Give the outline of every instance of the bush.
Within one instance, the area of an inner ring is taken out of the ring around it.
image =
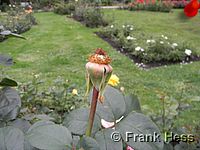
[[[43,81],[41,80],[39,75],[37,74],[38,75],[34,75],[33,80],[27,83],[20,84],[18,88],[20,92],[20,98],[21,96],[23,106],[27,108],[34,113],[44,113],[48,114],[56,119],[55,121],[60,123],[63,117],[64,113],[69,112],[76,108],[79,108],[82,104],[83,106],[83,100],[80,96],[84,97],[83,96],[83,92],[79,88],[77,95],[75,92],[73,95],[73,90],[77,86],[73,85],[70,85],[69,81],[59,77],[52,82],[50,86],[46,89],[41,88],[39,87],[43,86]]]
[[[91,8],[86,9],[86,12],[85,10],[83,15],[84,23],[85,23],[87,27],[93,27],[104,26],[108,25],[108,22],[104,19],[103,14],[99,8],[95,8],[89,7]]]
[[[93,27],[91,28],[95,27],[104,26],[108,25],[108,21],[104,18],[104,15],[102,11],[98,8],[90,6],[83,6],[85,5],[77,7],[76,7],[75,11],[73,15],[73,18],[77,20],[78,21],[82,22],[84,24],[88,27]]]
[[[183,8],[189,3],[185,0],[174,0],[170,1],[173,3],[173,8]]]
[[[140,1],[134,1],[136,2],[129,3],[128,8],[128,9],[132,11],[141,10],[153,11],[166,12],[170,12],[173,6],[173,3],[168,1],[156,2],[152,2],[146,3],[142,0],[138,0]]]
[[[74,12],[75,10],[75,4],[70,2],[71,3],[57,3],[54,7],[54,12],[58,14],[64,15],[68,15]]]
[[[75,8],[75,12],[73,13],[73,17],[75,20],[83,22],[84,21],[84,17],[85,11],[86,11],[85,6],[80,6]]]
[[[3,26],[4,30],[8,30],[14,33],[20,34],[29,30],[33,25],[37,24],[36,21],[35,17],[31,14],[33,13],[28,13],[24,12],[24,10],[17,9],[15,10],[9,11],[9,12],[5,14],[0,24],[0,26]],[[3,37],[1,37],[1,40],[5,38]]]
[[[189,61],[195,57],[196,57],[196,52],[191,50],[191,48],[188,44],[175,42],[168,37],[163,35],[160,37],[156,37],[146,38],[145,34],[140,37],[135,35],[134,32],[134,27],[131,25],[124,25],[120,27],[116,25],[112,25],[105,28],[101,31],[100,30],[100,35],[113,41],[119,50],[120,49],[123,53],[127,53],[130,56],[134,56],[139,62],[140,63],[146,63],[144,64],[152,63],[175,62]]]

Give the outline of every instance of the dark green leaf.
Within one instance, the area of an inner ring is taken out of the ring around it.
[[[162,150],[163,148],[163,142],[161,139],[161,134],[158,128],[157,127],[149,118],[142,114],[135,112],[131,112],[130,114],[116,125],[116,129],[120,132],[123,139],[129,145],[137,150]],[[141,137],[145,137],[143,136],[147,135],[146,138],[148,135],[156,137],[155,138],[155,140],[151,137],[149,138],[153,140],[151,141],[146,141]],[[127,140],[128,135],[129,137],[131,136],[132,138],[129,138],[128,142]],[[132,137],[135,136],[135,138]]]
[[[105,90],[104,97],[104,103],[102,104],[99,102],[98,101],[97,108],[97,114],[103,119],[107,121],[113,122],[114,121],[120,119],[123,115],[125,111],[126,107],[124,97],[122,93],[118,90],[110,86],[107,86]]]
[[[3,78],[0,83],[0,86],[12,86],[10,87],[14,86],[17,86],[18,85],[17,82],[11,79],[7,78]]]
[[[66,115],[66,116],[63,123],[65,127],[66,126],[72,133],[73,134],[80,135],[84,135],[86,131],[87,126],[89,117],[89,108],[79,108],[81,109],[77,109],[73,111]],[[93,127],[92,133],[94,133],[100,129],[101,128],[100,119],[96,114],[95,119]]]
[[[36,148],[35,148],[32,146],[31,146],[29,142],[25,139],[24,144],[24,150],[41,150]]]
[[[12,32],[8,30],[3,30],[5,31],[0,32],[1,35],[7,36],[11,34]]]
[[[10,32],[12,31],[6,30],[1,32],[0,31],[0,35],[7,36],[11,36],[9,35],[14,36],[20,38],[21,38],[25,39],[26,38],[18,34],[14,33]]]
[[[12,35],[12,36],[24,39],[27,39],[25,37],[15,33],[11,33],[10,35]]]
[[[96,140],[90,137],[83,137],[80,144],[81,145],[81,149],[82,148],[85,150],[100,150],[99,144],[98,144]]]
[[[5,128],[0,128],[0,150],[24,150],[24,137],[23,132],[16,128],[12,127],[3,127]]]
[[[43,121],[38,121],[31,126],[28,130],[28,132],[30,132],[34,129],[40,126],[52,125],[56,124],[55,123],[51,121],[47,121],[41,120]]]
[[[195,145],[186,143],[185,142],[181,142],[175,146],[174,149],[175,150],[195,150]]]
[[[44,125],[36,127],[29,131],[26,136],[30,144],[34,147],[45,150],[65,150],[68,148],[66,147],[71,147],[72,139],[71,133],[69,131],[66,127],[60,125],[56,125]]]
[[[0,65],[4,65],[9,66],[13,64],[13,59],[10,57],[5,55],[1,55],[0,53]]]
[[[11,122],[8,123],[8,125],[12,126],[19,129],[25,133],[26,132],[27,132],[31,125],[29,122],[23,119],[18,119],[16,120],[15,120]]]
[[[111,138],[112,133],[116,132],[115,131],[114,129],[108,128],[109,129],[104,129],[96,133],[95,138],[97,142],[98,142],[100,146],[100,150],[123,150],[122,140],[118,141],[119,142],[114,142]]]
[[[16,90],[12,88],[8,87],[6,87],[0,90],[0,119],[1,120],[12,120],[16,118],[18,114],[19,110],[21,106],[21,100]]]
[[[173,150],[173,146],[169,143],[164,143],[164,147],[163,150]]]
[[[133,95],[127,95],[129,96],[125,96],[126,112],[125,110],[124,116],[127,116],[130,112],[134,111],[141,112],[140,102],[139,101],[137,97]]]

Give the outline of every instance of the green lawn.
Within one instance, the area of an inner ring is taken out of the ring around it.
[[[33,74],[40,74],[45,81],[46,88],[50,83],[50,82],[60,76],[71,81],[77,85],[77,89],[81,86],[85,86],[85,65],[88,55],[93,52],[95,48],[100,47],[106,50],[113,60],[112,65],[114,69],[114,73],[118,75],[120,79],[120,86],[124,86],[126,92],[135,93],[141,100],[142,105],[147,105],[156,110],[160,109],[159,100],[157,93],[158,91],[166,93],[170,96],[177,97],[181,92],[178,87],[183,84],[188,88],[185,94],[189,99],[200,94],[200,62],[196,62],[191,64],[180,66],[179,64],[166,67],[155,68],[148,70],[142,70],[136,67],[133,62],[123,55],[117,52],[108,44],[94,34],[97,29],[93,29],[87,28],[81,24],[71,19],[50,12],[48,13],[39,13],[35,14],[38,24],[29,31],[23,34],[28,40],[23,40],[14,38],[10,38],[0,44],[0,53],[10,54],[17,63],[8,70],[9,76],[14,78],[19,82],[28,82],[28,80],[32,79]],[[144,32],[149,35],[154,34],[163,34],[170,35],[175,38],[180,40],[184,39],[190,41],[198,50],[200,38],[199,34],[200,32],[200,19],[198,16],[190,21],[184,22],[176,19],[177,12],[169,14],[165,13],[141,12],[134,12],[118,10],[106,10],[105,13],[109,17],[114,18],[115,22],[124,23],[132,23],[138,28],[138,32]],[[185,119],[191,124],[194,120],[199,121],[199,103],[197,103],[196,107],[189,112],[185,113]]]

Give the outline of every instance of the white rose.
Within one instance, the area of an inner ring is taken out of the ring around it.
[[[172,46],[175,47],[179,45],[177,43],[173,43]]]
[[[164,44],[164,42],[162,41],[160,41],[160,44]]]
[[[150,43],[151,41],[152,40],[147,40],[146,43]]]
[[[192,54],[192,51],[188,49],[185,49],[185,54],[189,56]]]
[[[136,51],[140,51],[141,47],[140,48],[139,46],[135,48]]]

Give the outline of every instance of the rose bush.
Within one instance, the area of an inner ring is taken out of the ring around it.
[[[144,66],[145,64],[154,63],[175,63],[179,62],[182,63],[189,62],[194,60],[198,57],[194,49],[186,42],[176,42],[168,36],[164,35],[159,36],[155,37],[151,36],[150,38],[146,37],[148,36],[135,34],[136,30],[134,26],[132,25],[121,25],[123,26],[116,25],[112,25],[102,29],[98,34],[105,39],[109,39],[110,41],[114,42],[114,46],[120,51],[123,53],[125,53],[132,58],[134,58],[137,64],[135,65]]]

